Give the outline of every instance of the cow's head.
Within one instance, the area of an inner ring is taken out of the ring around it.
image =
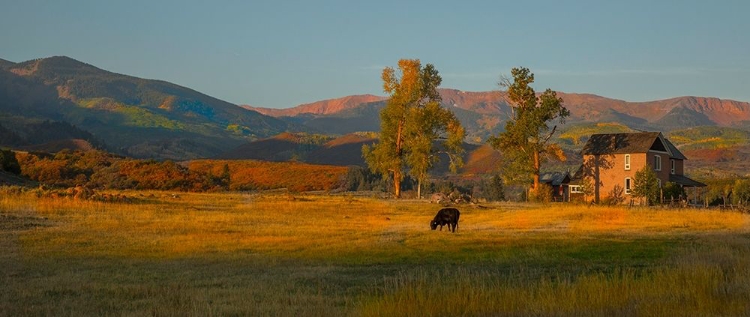
[[[434,220],[430,223],[430,226],[431,230],[436,230],[437,226],[438,226],[438,222]]]

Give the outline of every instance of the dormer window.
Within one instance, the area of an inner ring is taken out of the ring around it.
[[[624,169],[626,170],[630,170],[631,168],[631,155],[629,154],[625,154],[624,159]]]
[[[654,170],[657,171],[661,171],[662,167],[661,160],[661,156],[657,155],[655,155],[654,158]]]

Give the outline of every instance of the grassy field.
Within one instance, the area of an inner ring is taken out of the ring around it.
[[[456,234],[429,230],[428,224],[439,207],[421,201],[387,201],[363,197],[238,194],[175,194],[163,192],[123,192],[136,200],[126,204],[38,198],[29,194],[1,194],[0,205],[0,316],[52,315],[57,316],[221,316],[228,315],[279,316],[581,316],[750,315],[750,216],[738,213],[701,210],[634,209],[562,205],[487,204],[485,208],[461,206],[461,221]]]

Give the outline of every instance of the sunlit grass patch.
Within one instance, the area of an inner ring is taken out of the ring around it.
[[[670,265],[641,270],[630,268],[601,272],[576,274],[550,273],[538,276],[533,268],[526,270],[515,268],[510,272],[494,271],[490,268],[472,269],[456,268],[449,270],[423,270],[386,279],[368,295],[363,298],[359,311],[362,316],[476,316],[499,315],[562,316],[591,316],[636,315],[640,316],[691,315],[745,315],[750,313],[750,258],[746,240],[741,246],[736,246],[717,261],[714,257],[715,250],[683,251],[679,261]],[[695,261],[695,256],[712,259],[708,261]]]
[[[241,193],[185,193],[129,191],[118,193],[133,198],[130,202],[96,202],[62,198],[39,198],[27,192],[0,197],[1,230],[6,253],[0,257],[0,264],[9,273],[0,275],[5,290],[0,290],[0,311],[13,315],[43,315],[51,311],[82,315],[118,315],[128,311],[136,315],[406,315],[663,315],[673,311],[689,315],[742,315],[750,310],[741,299],[747,296],[750,239],[747,214],[709,210],[682,210],[555,204],[544,205],[509,203],[458,206],[462,216],[456,233],[430,230],[428,224],[441,206],[420,201],[393,201],[354,196]],[[445,308],[435,301],[451,300]]]
[[[156,192],[155,198],[134,204],[120,204],[47,198],[5,199],[0,201],[3,209],[32,212],[58,224],[50,228],[26,233],[21,237],[30,252],[53,254],[59,250],[67,255],[73,254],[124,257],[178,257],[239,252],[266,254],[270,256],[347,261],[367,261],[375,258],[419,261],[436,256],[465,260],[474,256],[481,258],[492,257],[491,253],[503,254],[517,246],[554,244],[559,241],[564,244],[587,244],[584,240],[599,236],[620,235],[628,241],[644,236],[692,232],[736,230],[747,226],[747,216],[736,213],[719,213],[715,211],[673,210],[615,207],[594,207],[567,205],[531,205],[498,204],[487,210],[464,206],[458,231],[454,234],[428,230],[429,221],[439,206],[416,202],[394,202],[363,198],[313,196],[292,198],[282,195],[272,196],[229,194],[182,194],[178,196]]]

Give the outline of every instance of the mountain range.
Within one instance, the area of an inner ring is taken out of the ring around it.
[[[697,97],[680,97],[657,101],[641,102],[628,102],[589,94],[557,93],[572,114],[567,120],[570,126],[580,123],[613,122],[624,124],[634,129],[663,131],[700,126],[715,126],[741,128],[745,129],[750,127],[750,103],[715,98]],[[384,107],[386,98],[369,95],[359,95],[311,103],[283,110],[244,106],[250,109],[296,124],[301,124],[321,133],[334,133],[338,134],[375,129],[379,126],[378,111]],[[468,92],[452,89],[439,89],[443,106],[452,110],[466,128],[470,141],[481,142],[489,136],[502,130],[504,123],[511,115],[511,107],[506,94],[500,91],[478,92]]]
[[[181,160],[212,158],[279,160],[297,160],[315,163],[343,165],[363,163],[359,152],[361,145],[374,142],[379,126],[379,113],[386,103],[386,97],[371,95],[355,95],[309,103],[285,109],[275,109],[236,105],[169,82],[139,78],[107,71],[67,57],[51,57],[18,63],[0,59],[0,145],[19,149],[50,150],[68,147],[83,149],[94,147],[130,157]],[[723,99],[691,96],[644,102],[630,102],[589,94],[558,93],[572,114],[561,127],[558,141],[572,154],[591,133],[638,129],[669,133],[695,127],[702,135],[691,135],[691,145],[704,138],[710,139],[712,134],[737,135],[750,130],[750,103]],[[484,166],[496,160],[483,144],[486,139],[502,130],[512,111],[507,95],[501,91],[472,92],[441,88],[442,105],[455,113],[467,131],[467,162],[473,160]],[[488,168],[471,167],[478,172]]]

